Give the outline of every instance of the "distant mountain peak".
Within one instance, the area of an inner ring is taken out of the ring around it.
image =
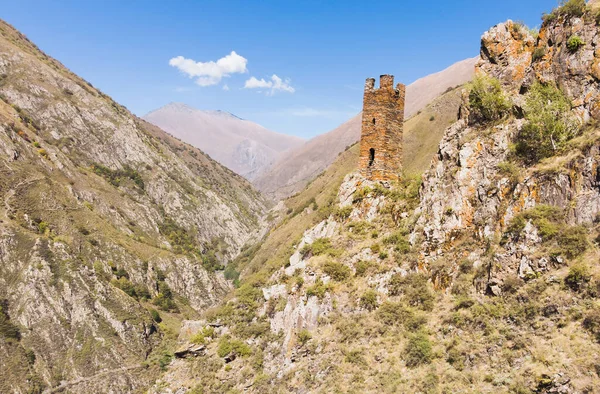
[[[303,139],[271,131],[251,121],[245,120],[229,112],[221,110],[200,110],[183,103],[173,102],[147,114],[143,118],[167,131],[176,137],[204,151],[217,161],[239,174],[251,180],[264,171],[285,151],[295,148],[304,143]]]
[[[193,112],[208,114],[208,115],[219,116],[241,120],[246,120],[238,116],[227,111],[221,110],[203,110],[195,108],[187,104],[179,102],[171,102],[155,110],[149,112],[146,116],[162,111],[178,112],[189,113],[195,113]]]

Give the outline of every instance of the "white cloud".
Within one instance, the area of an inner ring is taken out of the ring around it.
[[[270,89],[266,91],[267,95],[272,95],[278,91],[282,91],[291,93],[295,93],[295,88],[291,86],[291,80],[286,78],[287,79],[283,80],[274,73],[268,81],[262,78],[260,80],[253,76],[245,82],[244,88],[248,89],[252,89],[259,88]]]
[[[225,91],[229,91],[230,89],[228,85],[226,84],[224,85],[223,85],[222,89]]]
[[[230,54],[216,61],[203,62],[199,62],[179,56],[170,59],[169,65],[177,68],[182,72],[192,78],[197,78],[196,83],[200,86],[209,86],[218,84],[223,77],[227,77],[236,73],[245,73],[248,71],[246,67],[247,63],[247,59],[239,55],[234,50]]]

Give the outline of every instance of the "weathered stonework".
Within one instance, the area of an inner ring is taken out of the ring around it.
[[[381,75],[379,89],[375,89],[375,79],[369,77],[366,81],[364,94],[359,164],[359,170],[364,177],[371,180],[392,180],[397,179],[402,167],[402,140],[405,99],[405,86],[399,83],[394,90],[392,75]]]

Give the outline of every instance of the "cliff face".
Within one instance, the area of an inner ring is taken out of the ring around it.
[[[215,268],[237,254],[244,244],[259,235],[265,200],[243,179],[206,157],[201,151],[182,143],[137,117],[45,54],[6,23],[0,22],[0,229],[0,363],[3,367],[0,392],[38,392],[44,388],[62,387],[75,392],[124,392],[143,388],[153,380],[160,356],[155,350],[173,335],[148,312],[155,308],[169,321],[176,321],[184,313],[191,316],[217,302],[231,286]],[[144,361],[149,369],[141,368]]]
[[[190,388],[212,392],[243,390],[251,392],[447,392],[594,393],[600,385],[600,309],[600,271],[597,248],[600,205],[600,136],[595,121],[595,98],[600,87],[593,73],[597,28],[590,9],[579,16],[557,12],[544,23],[537,39],[522,26],[509,22],[494,27],[482,37],[482,59],[477,68],[479,74],[500,80],[499,88],[506,97],[505,115],[483,123],[467,91],[458,120],[447,129],[428,170],[420,177],[404,177],[398,183],[384,184],[367,180],[355,173],[349,174],[327,206],[315,203],[305,207],[302,213],[292,212],[289,220],[316,210],[322,214],[318,223],[311,225],[286,253],[290,258],[266,260],[261,269],[253,270],[225,303],[207,313],[192,331],[179,337],[185,349],[202,334],[202,354],[175,360],[152,392],[184,392]],[[584,127],[580,133],[550,156],[534,164],[520,159],[513,147],[527,127],[526,104],[539,81],[558,85],[570,103],[568,112]],[[575,48],[568,42],[576,33],[583,43]],[[266,254],[261,245],[247,255]],[[278,227],[268,237],[277,237]]]
[[[511,151],[510,146],[526,121],[522,119],[509,120],[483,132],[480,125],[471,123],[466,116],[447,131],[429,172],[424,175],[419,220],[412,238],[416,243],[422,241],[424,261],[431,262],[443,255],[463,233],[483,241],[501,237],[511,221],[519,214],[540,205],[547,205],[564,208],[566,225],[593,225],[600,210],[600,195],[598,169],[600,157],[596,130],[572,141],[568,155],[547,160],[533,167],[508,170],[505,165],[510,161]],[[499,79],[511,94],[511,100],[519,111],[533,82],[556,83],[566,94],[572,102],[573,111],[583,123],[598,119],[597,107],[599,87],[595,72],[597,61],[595,47],[598,37],[596,22],[578,18],[559,17],[556,21],[544,24],[536,40],[526,30],[510,21],[496,26],[482,36],[482,60],[477,67],[479,72]],[[522,277],[546,271],[562,258],[543,255],[533,243],[509,242],[493,256],[488,287],[495,291],[509,272],[517,273]],[[581,37],[585,44],[575,51],[568,48],[567,41],[574,36]],[[471,257],[479,262],[485,251],[479,249]]]

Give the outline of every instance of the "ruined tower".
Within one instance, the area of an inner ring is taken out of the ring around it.
[[[405,94],[405,86],[399,83],[394,89],[393,83],[394,77],[390,75],[380,75],[380,87],[375,89],[375,79],[369,77],[366,81],[364,95],[360,148],[359,167],[360,173],[368,179],[373,180],[392,180],[397,179],[402,167],[402,140],[404,116]]]

